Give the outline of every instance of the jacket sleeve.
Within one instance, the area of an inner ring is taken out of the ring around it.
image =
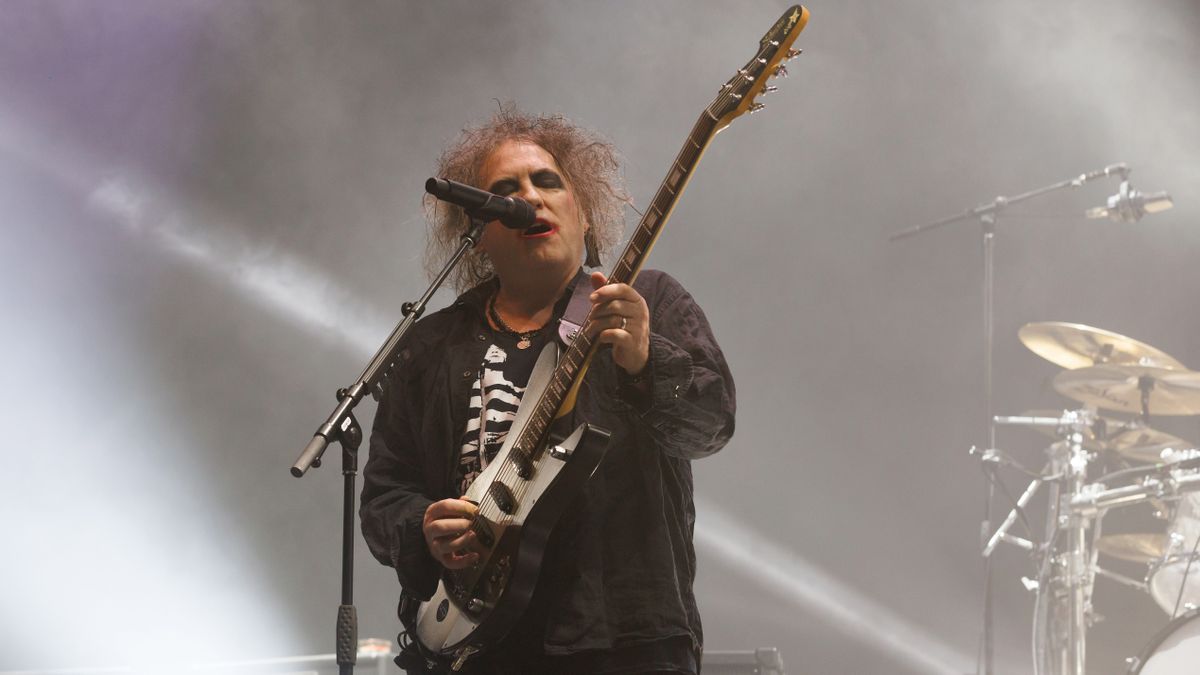
[[[618,383],[617,391],[630,407],[635,424],[664,454],[694,460],[721,450],[733,434],[736,405],[734,383],[727,364],[702,310],[678,282],[664,273],[654,272],[653,285],[640,291],[650,306],[650,357],[646,376],[650,383],[649,396],[636,394],[621,370],[612,365]]]
[[[437,586],[439,567],[429,552],[423,535],[422,524],[425,510],[432,502],[424,465],[424,449],[414,430],[415,413],[410,395],[400,382],[391,382],[381,398],[370,437],[369,454],[364,471],[364,484],[360,514],[364,538],[373,556],[382,563],[395,569],[401,585],[408,593],[423,600],[430,598]]]

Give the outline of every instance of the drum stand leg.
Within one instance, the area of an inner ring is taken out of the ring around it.
[[[1090,615],[1090,593],[1093,581],[1088,533],[1089,518],[1073,513],[1070,508],[1071,498],[1082,493],[1087,477],[1086,473],[1090,458],[1088,452],[1082,445],[1082,433],[1076,432],[1071,435],[1065,466],[1066,495],[1062,495],[1062,506],[1059,510],[1059,525],[1067,527],[1067,550],[1063,553],[1065,593],[1050,595],[1050,602],[1060,604],[1052,614],[1062,619],[1066,624],[1056,645],[1058,653],[1057,664],[1061,666],[1063,675],[1086,675],[1086,636]]]

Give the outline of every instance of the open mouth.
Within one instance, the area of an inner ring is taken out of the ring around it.
[[[539,221],[522,232],[522,237],[532,237],[545,235],[551,233],[554,229],[546,223]]]

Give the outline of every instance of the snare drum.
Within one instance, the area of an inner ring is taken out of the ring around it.
[[[1171,621],[1157,634],[1151,640],[1137,657],[1129,660],[1128,675],[1194,675],[1200,667],[1200,610],[1192,610]]]
[[[1200,554],[1193,558],[1193,551],[1200,536],[1200,494],[1190,493],[1180,499],[1167,531],[1168,535],[1167,545],[1162,558],[1151,566],[1147,579],[1149,591],[1159,607],[1169,614],[1174,613],[1177,605],[1181,609],[1187,606],[1200,607]]]

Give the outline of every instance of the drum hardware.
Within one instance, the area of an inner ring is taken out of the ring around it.
[[[1056,605],[1046,615],[1056,623],[1045,631],[1055,637],[1049,641],[1054,652],[1055,671],[1083,675],[1087,627],[1097,619],[1091,609],[1091,590],[1094,585],[1094,552],[1088,547],[1088,530],[1092,518],[1069,508],[1070,500],[1085,491],[1088,467],[1094,454],[1084,447],[1084,439],[1097,420],[1094,411],[1065,411],[1057,418],[1046,416],[998,416],[993,420],[996,425],[1010,424],[1052,427],[1066,439],[1053,444],[1048,448],[1049,460],[1044,471],[1035,475],[1001,525],[987,540],[983,548],[983,556],[988,560],[1002,540],[1032,553],[1041,560],[1039,579],[1025,585],[1038,594],[1037,603],[1040,608],[1047,598]],[[1023,509],[1043,484],[1048,484],[1051,491],[1049,501],[1054,507],[1047,517],[1045,545],[1008,534],[1018,517],[1028,525]],[[998,450],[980,451],[973,449],[991,479],[991,468],[1001,464],[1025,469]],[[1058,551],[1055,546],[1060,534],[1065,534],[1066,546]],[[1040,645],[1034,645],[1040,655]]]
[[[1120,427],[1123,423],[1115,419],[1098,415],[1094,409],[1063,410],[1037,409],[1027,411],[1018,416],[995,416],[995,423],[999,425],[1013,425],[1027,427],[1047,437],[1060,440],[1068,436],[1075,428],[1083,434],[1083,446],[1092,452],[1099,452],[1107,449],[1108,429]]]
[[[1179,475],[1167,475],[1163,477],[1148,476],[1136,484],[1108,489],[1101,483],[1096,483],[1085,486],[1074,496],[1069,499],[1069,506],[1072,512],[1084,518],[1094,517],[1102,511],[1113,508],[1147,502],[1153,498],[1162,499],[1176,497],[1193,492],[1200,491],[1200,473],[1185,474],[1175,470]]]
[[[1135,339],[1091,326],[1061,322],[1027,323],[1018,336],[1032,352],[1067,369],[1054,378],[1056,391],[1087,406],[1080,410],[1033,410],[1019,416],[991,416],[990,376],[988,382],[989,432],[1001,425],[1023,426],[1054,438],[1043,473],[1030,472],[998,449],[971,452],[979,458],[991,485],[1005,486],[993,475],[998,466],[1009,466],[1030,475],[1031,481],[1009,513],[996,531],[983,539],[982,554],[988,561],[1002,541],[1032,553],[1038,567],[1038,578],[1021,577],[1025,589],[1035,592],[1033,649],[1035,673],[1084,675],[1087,632],[1091,625],[1103,619],[1091,604],[1096,577],[1103,577],[1158,598],[1174,591],[1176,605],[1191,598],[1191,588],[1197,589],[1195,599],[1200,604],[1200,470],[1200,452],[1182,439],[1149,427],[1150,415],[1200,415],[1200,376],[1168,354]],[[1110,509],[1150,503],[1159,518],[1171,510],[1167,535],[1145,534],[1101,536],[1103,517]],[[1043,543],[1038,544],[1032,527],[1028,539],[1009,534],[1018,518],[1029,528],[1025,509],[1043,485],[1050,489]],[[1144,581],[1099,566],[1099,554],[1148,565]],[[1098,459],[1151,464],[1109,472],[1096,481],[1088,478]],[[1139,414],[1140,420],[1127,422],[1098,414],[1097,409]],[[985,595],[985,655],[988,651],[990,597]],[[1195,544],[1189,553],[1180,542]]]
[[[1095,571],[1098,576],[1102,576],[1121,584],[1135,589],[1144,593],[1149,592],[1149,588],[1146,582],[1137,580],[1122,574],[1108,570],[1097,565]]]

